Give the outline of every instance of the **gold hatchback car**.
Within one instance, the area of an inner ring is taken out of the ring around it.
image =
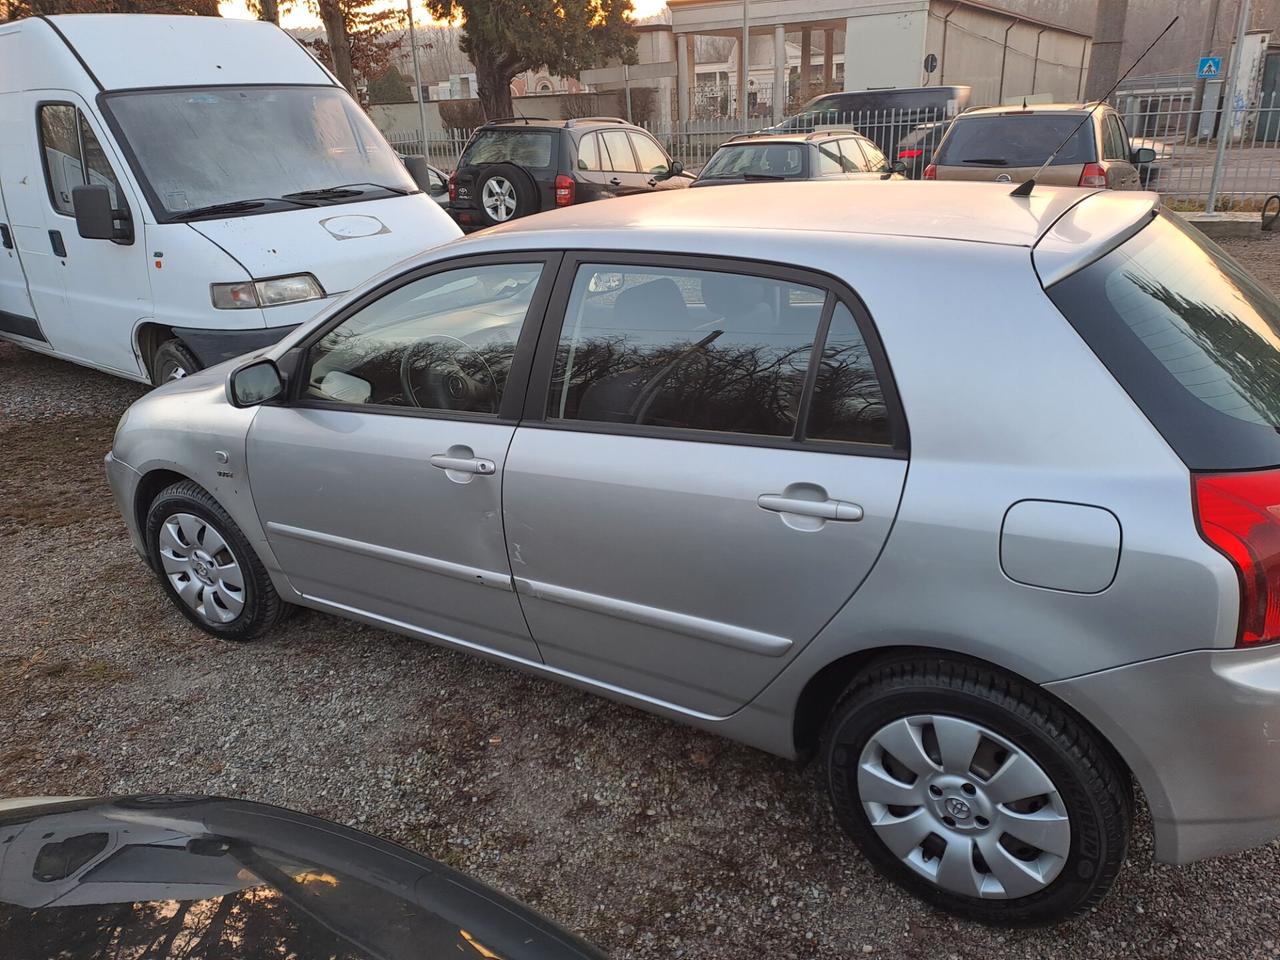
[[[1042,184],[1136,190],[1146,187],[1156,155],[1150,147],[1135,148],[1120,114],[1107,104],[1038,104],[1019,107],[995,107],[970,110],[956,118],[924,173],[923,179],[988,181],[1020,183],[1033,176],[1059,145],[1061,149],[1051,164],[1035,178]],[[1090,110],[1093,115],[1082,124]]]

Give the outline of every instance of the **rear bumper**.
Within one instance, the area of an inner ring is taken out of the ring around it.
[[[1135,664],[1045,685],[1096,725],[1126,761],[1146,795],[1155,828],[1155,860],[1180,864],[1255,847],[1280,836],[1280,649],[1197,651]]]

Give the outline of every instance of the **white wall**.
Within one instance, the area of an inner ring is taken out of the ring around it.
[[[850,91],[878,88],[920,86],[928,16],[927,9],[896,12],[870,13],[847,18],[845,50],[844,89]]]

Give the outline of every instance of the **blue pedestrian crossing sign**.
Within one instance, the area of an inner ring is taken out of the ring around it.
[[[1197,75],[1197,79],[1214,79],[1219,77],[1221,72],[1221,57],[1201,57],[1199,60]]]

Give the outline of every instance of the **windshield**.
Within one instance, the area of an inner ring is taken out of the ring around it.
[[[1216,245],[1176,217],[1164,214],[1109,255],[1049,288],[1050,297],[1191,470],[1253,469],[1280,463],[1280,302]]]
[[[700,174],[700,179],[732,179],[756,176],[767,177],[800,178],[804,176],[804,146],[795,143],[767,144],[756,143],[722,147],[712,158]]]
[[[514,163],[524,167],[542,169],[550,167],[552,162],[552,134],[551,130],[507,129],[485,129],[476,133],[459,163],[459,167],[470,164]]]
[[[942,165],[1037,167],[1044,163],[1054,150],[1083,119],[1079,114],[1012,114],[962,118],[955,121],[949,135],[935,154],[935,162]],[[1088,163],[1094,159],[1092,123],[1083,123],[1055,159],[1052,166]]]
[[[162,219],[209,206],[246,200],[269,200],[295,193],[352,185],[365,188],[346,192],[336,200],[354,200],[382,185],[396,192],[415,192],[417,187],[387,142],[343,89],[331,86],[174,88],[173,89],[116,94],[106,98],[157,214]]]

